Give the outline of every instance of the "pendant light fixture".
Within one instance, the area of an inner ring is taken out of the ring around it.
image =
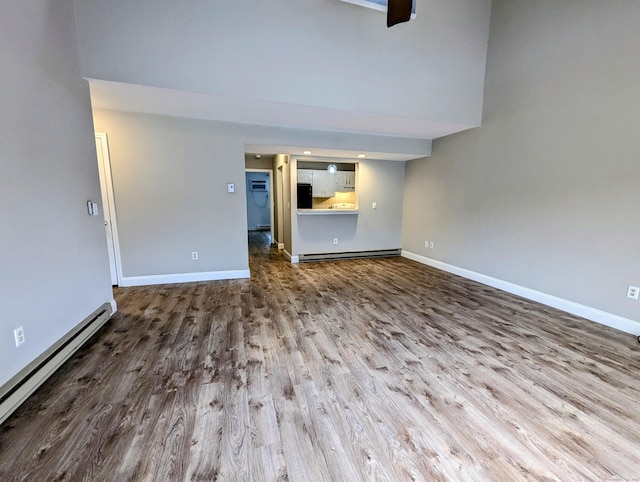
[[[337,168],[336,164],[332,163],[327,166],[327,171],[332,174],[336,173],[337,172]]]

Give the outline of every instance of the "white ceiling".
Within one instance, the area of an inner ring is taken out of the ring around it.
[[[472,128],[477,126],[433,121],[426,119],[392,116],[366,112],[356,112],[303,105],[206,94],[100,80],[89,79],[93,107],[97,108],[220,121],[303,129],[422,139],[433,139]]]

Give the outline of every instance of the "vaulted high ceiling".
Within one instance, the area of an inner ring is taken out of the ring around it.
[[[75,0],[75,8],[83,75],[91,81],[94,107],[226,121],[308,129],[426,139],[433,139],[480,125],[491,0],[417,0],[417,18],[388,30],[385,24],[385,14],[337,0],[264,0],[260,2],[241,2],[234,0],[175,2],[168,0],[149,2]]]

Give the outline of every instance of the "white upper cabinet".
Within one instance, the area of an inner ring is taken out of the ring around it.
[[[335,196],[335,175],[325,170],[313,170],[312,195],[313,197],[328,198]]]
[[[335,191],[342,192],[351,191],[355,190],[355,171],[338,171],[335,175]]]
[[[355,171],[337,171],[335,174],[323,169],[297,169],[297,183],[312,184],[312,196],[316,198],[330,198],[335,196],[337,192],[349,192],[355,190]]]
[[[307,169],[298,169],[297,172],[297,183],[312,184],[313,182],[313,170]]]

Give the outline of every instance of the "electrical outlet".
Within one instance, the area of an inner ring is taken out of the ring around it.
[[[333,244],[336,245],[338,245],[338,238],[334,238],[333,240]]]
[[[25,342],[25,338],[23,326],[18,328],[14,329],[14,335],[15,339],[16,347],[18,347]]]
[[[636,300],[638,300],[640,292],[640,288],[635,286],[630,285],[628,288],[627,297]]]
[[[429,248],[434,248],[434,242],[431,241],[429,244]]]
[[[198,260],[198,253],[197,251],[193,251],[192,254],[192,260]]]

